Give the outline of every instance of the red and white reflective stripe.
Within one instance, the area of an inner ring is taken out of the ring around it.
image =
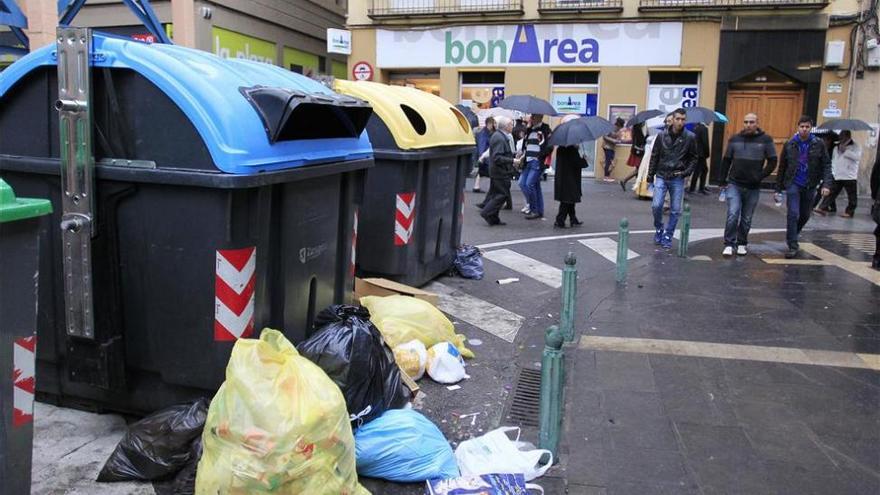
[[[35,388],[35,358],[36,336],[15,339],[13,343],[13,414],[12,423],[15,428],[31,423],[33,419],[33,408]]]
[[[256,247],[249,247],[240,249],[220,250],[216,251],[215,302],[215,314],[214,337],[215,341],[233,341],[239,338],[247,338],[253,333],[254,327]]]
[[[396,195],[395,232],[394,242],[396,246],[402,246],[408,244],[412,236],[415,217],[415,206],[416,192],[402,193]]]
[[[355,275],[356,265],[356,255],[357,237],[358,231],[359,213],[357,209],[355,209],[354,214],[352,234],[351,247],[350,273],[353,277]]]

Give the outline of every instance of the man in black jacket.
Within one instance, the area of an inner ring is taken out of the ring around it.
[[[491,136],[489,147],[490,151],[489,166],[490,188],[485,205],[482,209],[481,215],[490,226],[505,225],[500,219],[498,214],[510,193],[511,179],[516,173],[515,167],[521,160],[520,156],[515,158],[511,144],[511,134],[513,127],[513,120],[503,116],[496,119],[498,130]]]
[[[700,122],[693,127],[693,132],[697,139],[697,148],[698,156],[695,170],[692,176],[690,183],[689,192],[692,193],[695,191],[698,181],[699,183],[699,192],[704,195],[708,194],[706,187],[706,183],[708,172],[708,165],[707,161],[710,154],[708,131],[707,127],[704,123]]]
[[[729,140],[721,166],[721,185],[726,191],[728,209],[724,237],[723,256],[732,256],[735,249],[737,255],[747,255],[748,234],[751,226],[753,213],[759,201],[761,182],[775,170],[777,163],[777,156],[773,139],[758,127],[758,118],[756,114],[750,113],[745,116],[743,130]]]
[[[646,181],[654,184],[652,208],[655,230],[654,242],[666,250],[672,247],[672,239],[681,211],[686,177],[693,173],[697,160],[697,147],[695,134],[683,128],[687,114],[684,109],[678,108],[672,114],[672,124],[658,135],[654,142]],[[663,204],[668,190],[670,198],[670,214],[668,224],[664,231],[663,218]]]
[[[830,187],[833,181],[830,158],[825,145],[822,140],[811,134],[813,122],[811,117],[805,115],[798,120],[798,131],[783,147],[779,165],[776,188],[777,193],[785,191],[787,207],[787,221],[786,240],[789,248],[784,257],[791,259],[796,257],[799,251],[798,236],[810,217],[812,211],[813,199],[817,185],[822,182],[821,194],[826,197],[830,192]]]

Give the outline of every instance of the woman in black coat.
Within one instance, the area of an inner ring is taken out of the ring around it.
[[[587,161],[581,156],[578,146],[557,147],[556,154],[556,168],[554,182],[554,199],[560,202],[559,209],[554,226],[558,228],[566,228],[565,221],[567,216],[572,227],[579,226],[583,223],[577,219],[575,211],[575,203],[581,202],[582,190],[581,170],[588,166]]]

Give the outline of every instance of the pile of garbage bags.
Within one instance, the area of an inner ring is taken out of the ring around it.
[[[544,452],[525,448],[502,429],[462,443],[455,452],[437,426],[411,406],[412,394],[402,379],[401,371],[418,380],[425,372],[439,383],[454,383],[466,378],[464,358],[473,356],[462,335],[456,335],[452,323],[429,302],[405,296],[367,297],[361,299],[362,306],[334,305],[317,314],[313,336],[296,347],[277,330],[264,329],[258,339],[241,339],[235,342],[224,382],[210,403],[204,399],[162,410],[133,424],[101,472],[99,481],[176,479],[175,493],[215,494],[219,493],[360,495],[368,493],[359,483],[358,475],[400,482],[428,482],[428,493],[460,494],[471,493],[525,493],[511,490],[544,472],[553,463]],[[461,491],[463,486],[498,486],[482,492]]]

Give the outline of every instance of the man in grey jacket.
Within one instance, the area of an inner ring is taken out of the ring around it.
[[[489,158],[489,166],[490,188],[487,199],[480,214],[490,226],[505,225],[500,219],[499,212],[510,193],[511,179],[516,173],[515,166],[520,163],[521,157],[514,155],[511,143],[510,134],[513,128],[513,121],[507,117],[501,116],[496,119],[498,130],[491,136],[489,146],[490,153]]]

